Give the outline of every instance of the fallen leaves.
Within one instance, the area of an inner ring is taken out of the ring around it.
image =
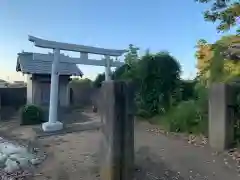
[[[228,156],[232,158],[232,161],[233,159],[236,163],[236,169],[239,174],[240,174],[240,149],[238,148],[234,148],[232,149],[231,149],[227,152]]]
[[[164,134],[167,135],[168,133],[168,132],[160,128],[154,127],[156,128],[147,128],[146,131],[149,132],[154,133],[156,135]]]
[[[204,147],[208,142],[208,140],[205,136],[201,135],[196,136],[198,135],[192,135],[192,134],[188,136],[188,143],[191,144],[196,145],[194,146]]]
[[[205,136],[201,135],[197,135],[199,136],[191,134],[189,135],[181,133],[179,133],[169,132],[165,130],[158,127],[152,127],[150,128],[146,128],[146,131],[155,135],[164,135],[168,136],[170,135],[175,137],[179,137],[183,139],[187,139],[187,140],[189,144],[193,144],[193,145],[202,147],[208,143],[208,139]]]

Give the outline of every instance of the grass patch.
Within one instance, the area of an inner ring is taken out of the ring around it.
[[[166,130],[172,132],[184,132],[196,134],[206,134],[207,130],[207,123],[208,125],[207,119],[203,116],[201,111],[198,107],[196,102],[194,100],[190,100],[188,101],[184,101],[179,104],[176,106],[171,108],[168,112],[161,116],[156,116],[150,119],[149,120],[150,123],[158,124],[159,125]]]

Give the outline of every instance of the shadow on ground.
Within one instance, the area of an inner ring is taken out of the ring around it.
[[[163,160],[152,153],[151,152],[149,147],[142,147],[136,152],[135,157],[135,162],[136,166],[135,171],[135,179],[138,180],[183,180],[183,177],[180,176],[180,173],[173,171],[165,164]]]
[[[86,116],[82,114],[83,110],[84,109],[79,108],[71,107],[67,108],[58,108],[58,113],[57,117],[59,121],[63,122],[65,124],[69,124],[83,122],[89,121],[89,117]],[[44,107],[43,109],[44,113],[44,117],[45,121],[48,121],[49,115],[49,107]]]
[[[60,112],[62,113],[61,118],[58,119],[64,124],[64,128],[62,130],[53,132],[43,132],[41,126],[35,127],[33,129],[36,133],[36,135],[38,138],[55,135],[63,135],[68,133],[72,133],[82,131],[88,130],[99,129],[101,126],[100,120],[90,116],[80,109],[67,109],[69,110],[65,110],[65,112]]]

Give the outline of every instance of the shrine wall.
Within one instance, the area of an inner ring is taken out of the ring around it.
[[[72,83],[69,85],[70,89],[70,104],[74,106],[90,106],[97,103],[99,89],[93,87],[89,85],[74,83]]]

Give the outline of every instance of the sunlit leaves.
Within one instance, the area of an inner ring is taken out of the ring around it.
[[[219,23],[217,27],[217,29],[220,33],[221,30],[223,32],[228,30],[237,25],[237,17],[239,17],[240,15],[240,2],[238,2],[235,0],[195,0],[198,2],[203,3],[207,3],[211,4],[211,5],[210,9],[206,10],[204,13],[204,18],[206,21],[217,22]]]
[[[227,81],[237,76],[240,76],[240,62],[235,59],[234,60],[234,56],[226,56],[226,52],[230,51],[229,50],[229,47],[235,44],[240,42],[240,37],[238,36],[223,36],[222,38],[215,43],[214,44],[210,44],[205,41],[201,40],[198,42],[196,55],[197,61],[198,74],[200,78],[205,80],[209,82],[210,81]]]

